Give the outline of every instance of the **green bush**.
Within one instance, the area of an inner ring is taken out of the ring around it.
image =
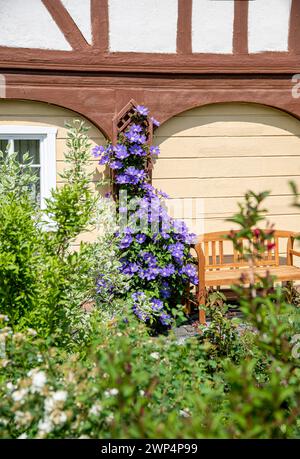
[[[40,217],[29,187],[35,182],[36,178],[31,172],[28,157],[24,157],[25,168],[21,168],[17,162],[16,154],[5,156],[1,153],[0,160],[0,287],[0,311],[8,316],[13,327],[17,326],[26,313],[34,308],[39,294],[39,284],[41,259],[43,255],[41,250]]]
[[[68,134],[66,160],[69,166],[62,176],[66,183],[59,189],[53,190],[51,198],[47,200],[47,207],[44,213],[39,210],[31,191],[36,180],[28,161],[28,154],[24,158],[24,167],[18,163],[16,154],[0,156],[0,312],[8,316],[10,326],[16,331],[30,327],[35,329],[39,335],[45,338],[50,336],[57,344],[69,346],[87,339],[91,331],[92,314],[88,314],[80,307],[81,303],[89,299],[94,291],[94,280],[90,274],[94,262],[87,244],[82,244],[78,251],[72,251],[72,243],[81,231],[90,229],[94,222],[94,212],[97,198],[93,194],[88,185],[90,177],[86,172],[90,156],[90,146],[87,134],[87,129],[80,121],[75,121],[73,126],[68,126]]]

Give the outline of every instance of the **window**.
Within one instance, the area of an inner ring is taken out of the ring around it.
[[[51,189],[56,187],[56,137],[57,129],[52,127],[8,125],[0,125],[0,151],[17,152],[20,163],[25,153],[29,152],[32,163],[32,167],[35,171],[38,177],[35,193],[42,209],[45,208],[45,198],[49,198]]]

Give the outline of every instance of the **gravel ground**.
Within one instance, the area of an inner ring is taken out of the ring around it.
[[[198,314],[191,316],[189,323],[180,326],[174,329],[173,330],[178,342],[178,344],[182,344],[186,339],[198,334],[197,330],[198,320]],[[242,314],[238,311],[229,311],[226,317],[233,318],[242,318]],[[241,322],[238,326],[238,332],[243,333],[247,328],[250,329],[249,325]],[[211,322],[207,321],[208,325]]]

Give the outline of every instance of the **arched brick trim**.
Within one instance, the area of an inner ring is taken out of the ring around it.
[[[17,73],[11,71],[5,73],[6,83],[6,98],[21,99],[45,102],[67,108],[81,114],[98,127],[107,138],[112,138],[112,119],[132,98],[139,104],[147,105],[154,117],[163,122],[176,115],[192,108],[214,103],[235,102],[245,102],[262,104],[282,110],[300,119],[300,100],[292,97],[292,74],[252,76],[227,74],[227,75],[184,76],[167,74],[160,77],[156,75],[147,74],[142,76],[134,75],[121,75],[115,76],[103,74],[80,74],[64,72],[31,72]]]

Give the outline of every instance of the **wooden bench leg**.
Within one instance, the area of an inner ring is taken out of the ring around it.
[[[206,303],[206,299],[207,293],[205,289],[204,290],[200,290],[198,296],[199,317],[199,321],[201,325],[205,325],[206,323],[206,315],[204,310],[202,308],[201,310],[201,305],[205,305]]]

